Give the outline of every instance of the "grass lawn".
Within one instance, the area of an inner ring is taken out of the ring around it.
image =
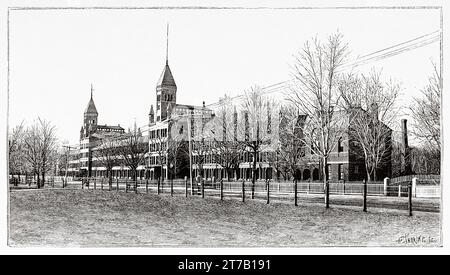
[[[405,211],[370,209],[368,213],[363,213],[360,208],[336,207],[326,210],[322,204],[300,204],[296,207],[291,204],[272,202],[267,206],[264,202],[247,199],[244,204],[238,200],[229,200],[222,201],[212,198],[191,197],[148,194],[85,190],[30,190],[10,192],[9,243],[13,247],[34,246],[60,247],[75,246],[87,247],[136,246],[165,247],[298,247],[311,246],[440,246],[440,215],[436,213],[415,212],[413,217],[408,217]]]

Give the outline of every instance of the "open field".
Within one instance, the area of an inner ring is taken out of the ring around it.
[[[94,247],[98,246],[203,247],[288,247],[321,246],[436,246],[440,244],[440,217],[438,213],[415,212],[413,217],[408,217],[406,211],[369,209],[369,213],[363,213],[359,207],[333,207],[327,210],[320,204],[303,204],[300,200],[298,208],[288,203],[272,202],[268,205],[260,201],[253,201],[249,199],[244,203],[237,200],[208,198],[162,195],[86,190],[67,190],[48,189],[44,190],[11,191],[10,196],[10,218],[9,245],[14,246],[71,246]]]

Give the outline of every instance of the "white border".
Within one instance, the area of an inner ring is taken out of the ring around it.
[[[277,7],[376,7],[409,6],[443,6],[444,31],[450,29],[449,20],[450,9],[446,1],[369,1],[319,1],[201,1],[143,1],[131,0],[127,1],[107,0],[85,1],[81,0],[65,1],[46,0],[34,1],[27,0],[15,1],[3,1],[0,5],[0,104],[1,113],[0,118],[0,141],[6,146],[0,146],[0,155],[5,157],[0,158],[0,175],[3,185],[0,189],[0,253],[5,254],[167,254],[180,255],[209,254],[236,254],[253,255],[276,254],[450,254],[450,244],[448,235],[443,236],[443,248],[384,248],[366,247],[360,248],[270,248],[129,248],[12,248],[7,246],[7,206],[6,169],[7,165],[6,152],[7,141],[6,137],[7,117],[7,71],[7,17],[8,7],[99,7],[103,6],[110,7],[175,7],[245,7],[249,8],[260,7],[272,8]],[[448,212],[449,202],[444,198],[449,198],[449,191],[444,180],[442,184],[444,202],[442,206],[443,212],[443,221],[442,232],[449,232],[448,221]],[[443,136],[449,124],[448,97],[444,91],[443,96]],[[447,179],[449,174],[445,164],[446,158],[449,154],[449,149],[445,137],[444,144],[442,178]],[[448,52],[448,45],[444,43],[444,64],[450,64],[447,60]],[[444,88],[447,87],[446,76],[444,73]]]

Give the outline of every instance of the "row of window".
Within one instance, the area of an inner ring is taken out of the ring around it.
[[[151,156],[149,159],[149,164],[152,165],[159,165],[161,164],[160,161],[164,164],[166,163],[166,157],[164,156]]]
[[[163,99],[163,101],[173,101],[174,97],[172,94],[164,94]],[[157,97],[157,101],[158,103],[161,99],[161,95],[158,94]]]
[[[167,133],[168,133],[167,129],[158,129],[154,130],[151,130],[149,134],[149,138],[151,139],[160,138],[160,137],[162,138],[167,137]]]
[[[193,162],[196,163],[202,162],[203,163],[222,163],[222,161],[231,161],[226,159],[222,159],[223,156],[219,154],[206,154],[204,155],[193,155]],[[273,155],[273,152],[261,152],[257,154],[256,162],[268,162],[270,158],[271,155]],[[239,161],[240,162],[253,162],[254,156],[253,158],[253,153],[249,152],[245,152],[240,156]]]
[[[150,143],[149,150],[150,148],[150,152],[152,152],[165,151],[167,147],[167,145],[164,141],[163,143]]]

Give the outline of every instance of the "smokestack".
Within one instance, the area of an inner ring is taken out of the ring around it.
[[[249,141],[250,134],[249,131],[249,123],[248,112],[244,112],[244,125],[245,129],[244,127],[245,135],[245,141]]]
[[[402,150],[403,165],[402,170],[404,175],[408,175],[412,173],[411,164],[410,151],[408,143],[407,121],[407,120],[408,119],[402,119],[401,122],[402,143],[403,151]]]
[[[402,119],[401,122],[402,139],[402,144],[404,149],[408,148],[408,143],[407,126],[407,119]]]

